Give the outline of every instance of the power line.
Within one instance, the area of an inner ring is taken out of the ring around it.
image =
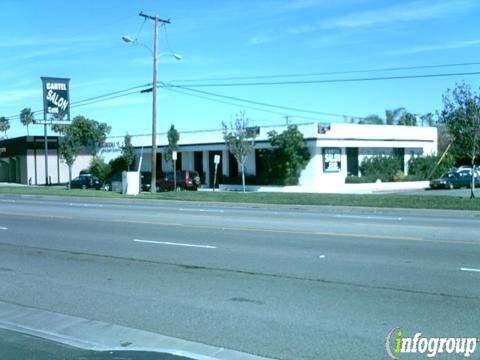
[[[293,107],[277,105],[263,102],[257,101],[236,97],[223,95],[206,91],[199,90],[190,88],[185,86],[175,85],[163,85],[167,88],[171,87],[180,88],[192,92],[199,93],[207,95],[236,101],[274,108],[291,111],[307,113],[315,115],[338,117],[344,118],[347,117],[362,118],[364,117],[352,116],[346,114],[342,114],[323,112],[304,109]],[[284,113],[281,115],[285,115]]]
[[[139,85],[125,89],[112,92],[101,95],[96,96],[80,100],[76,102],[72,102],[71,105],[72,108],[91,104],[103,101],[111,100],[120,97],[133,94],[138,93],[138,91],[131,91],[136,90],[151,85],[150,83],[146,84]],[[9,116],[5,116],[10,120],[16,120],[20,118],[20,114],[14,114]],[[41,114],[43,111],[43,109],[33,111],[33,114]],[[127,94],[121,94],[126,92],[130,92]]]
[[[165,87],[168,91],[189,96],[206,100],[233,106],[240,107],[273,114],[283,116],[285,116],[285,113],[280,112],[246,105],[232,102],[222,100],[209,97],[191,93],[184,91],[182,91],[177,88]],[[317,121],[317,118],[308,117],[299,115],[294,115],[296,116],[291,115],[291,117],[295,117],[304,119],[309,120]]]
[[[72,102],[72,107],[75,106],[79,106],[81,103],[90,101],[119,94],[133,90],[136,90],[150,85],[152,84],[148,83],[146,84],[138,85],[136,86],[121,90],[112,92],[105,94],[77,101],[78,102]],[[138,91],[134,92],[138,94]]]
[[[283,81],[261,82],[216,83],[198,84],[189,84],[183,86],[191,88],[208,87],[226,87],[249,86],[260,86],[283,85],[315,84],[333,83],[352,82],[378,81],[385,80],[415,79],[444,77],[463,76],[480,75],[480,72],[465,72],[461,73],[451,73],[429,74],[410,75],[398,76],[384,76],[380,77],[358,78],[337,79],[313,80],[305,80]]]
[[[187,79],[169,80],[170,83],[190,82],[213,81],[249,80],[264,79],[285,78],[314,76],[335,75],[339,75],[359,73],[368,73],[392,71],[418,70],[425,69],[471,66],[480,65],[480,62],[467,62],[463,63],[455,63],[431,65],[400,67],[381,68],[373,69],[365,69],[345,71],[334,71],[328,72],[306,73],[286,74],[268,75],[262,75],[242,76],[218,78],[205,78]]]

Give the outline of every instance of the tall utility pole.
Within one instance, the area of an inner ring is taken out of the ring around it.
[[[161,19],[157,16],[153,16],[145,14],[141,11],[138,15],[147,19],[153,20],[154,24],[154,34],[153,57],[153,70],[152,93],[152,147],[151,166],[152,170],[151,175],[151,186],[150,191],[155,194],[156,190],[156,169],[157,157],[156,134],[156,130],[157,108],[156,104],[157,90],[157,57],[158,35],[158,24],[170,24],[170,20],[165,20]]]

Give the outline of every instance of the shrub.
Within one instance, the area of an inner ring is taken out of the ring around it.
[[[453,156],[446,155],[437,167],[437,163],[439,160],[439,156],[431,155],[429,156],[419,157],[413,158],[408,162],[409,168],[409,175],[415,176],[424,180],[431,178],[435,178],[440,176],[449,170],[454,164],[454,160]]]
[[[399,170],[397,170],[393,177],[393,181],[397,182],[404,181],[406,177],[403,171]]]
[[[395,156],[378,156],[365,159],[360,166],[360,170],[362,174],[362,178],[364,176],[371,178],[379,179],[384,182],[393,181],[397,172],[403,170],[403,157]]]
[[[110,171],[109,176],[111,176],[119,172],[123,171],[127,171],[128,166],[126,161],[124,157],[120,156],[116,158],[109,161]]]
[[[110,165],[106,163],[103,159],[103,158],[96,156],[94,156],[90,162],[89,171],[92,175],[97,177],[101,180],[104,181],[109,177],[111,169]]]
[[[361,176],[361,177],[351,175],[353,176],[350,176],[346,177],[345,182],[346,183],[356,184],[359,183],[372,183],[376,182],[376,178],[365,176]]]

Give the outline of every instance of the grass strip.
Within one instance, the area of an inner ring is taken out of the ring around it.
[[[394,208],[439,209],[462,210],[480,210],[480,198],[472,199],[454,196],[437,196],[381,194],[328,194],[306,193],[272,193],[260,192],[252,193],[230,192],[169,192],[153,194],[143,193],[135,197],[122,195],[117,193],[92,190],[82,190],[78,189],[70,190],[59,187],[0,187],[0,194],[67,196],[109,198],[123,198],[194,201],[201,202],[216,202],[264,204],[336,206],[350,206]]]

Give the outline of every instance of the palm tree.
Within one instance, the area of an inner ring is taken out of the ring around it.
[[[405,111],[405,108],[401,107],[391,110],[388,110],[390,109],[385,110],[386,123],[387,125],[391,125],[398,124],[401,117]]]
[[[5,136],[3,137],[7,138],[7,131],[10,127],[9,119],[3,116],[1,117],[0,118],[0,132],[4,132]]]
[[[31,109],[32,108],[24,108],[20,113],[20,121],[21,121],[23,125],[27,127],[27,137],[29,134],[29,125],[34,122],[34,114]]]

